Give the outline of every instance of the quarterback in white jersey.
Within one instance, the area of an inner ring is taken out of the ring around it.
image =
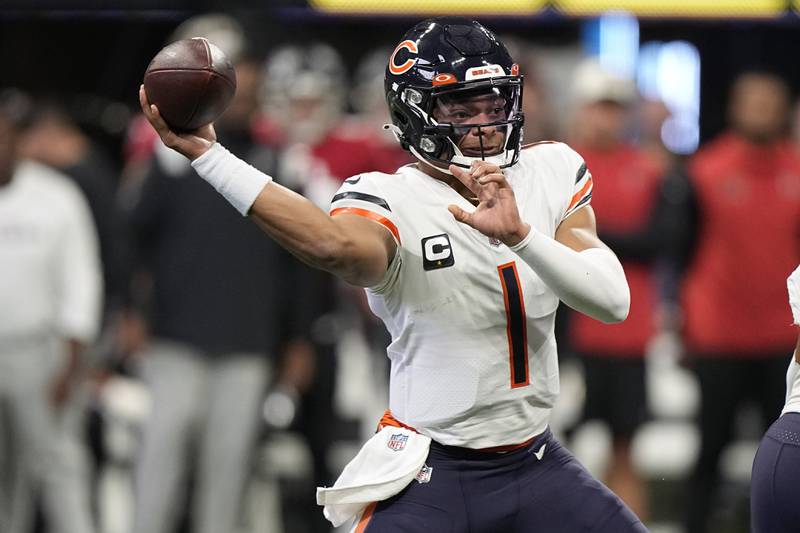
[[[171,130],[140,88],[142,109],[166,145],[189,157],[196,172],[268,234],[302,260],[367,289],[371,307],[391,331],[391,406],[378,431],[346,468],[333,487],[318,489],[318,501],[335,527],[354,519],[357,533],[378,533],[394,531],[511,532],[549,531],[638,532],[647,530],[619,499],[591,475],[558,443],[548,428],[549,413],[559,389],[553,322],[558,300],[601,321],[616,322],[626,318],[631,296],[618,258],[598,239],[591,205],[592,179],[580,156],[561,143],[547,143],[522,150],[522,79],[503,44],[479,22],[458,18],[439,18],[422,21],[407,32],[388,60],[385,87],[394,132],[399,142],[420,161],[392,175],[369,173],[349,178],[332,200],[330,216],[229,153],[218,144],[211,125],[180,135]]]
[[[387,351],[391,360],[390,405],[393,416],[441,443],[472,448],[484,448],[522,442],[546,429],[551,408],[559,390],[557,358],[553,326],[559,299],[538,274],[505,244],[457,221],[443,206],[454,204],[470,209],[470,202],[445,182],[433,179],[414,164],[403,167],[396,174],[366,173],[347,180],[331,202],[331,215],[353,214],[369,217],[383,224],[397,240],[398,251],[384,277],[366,291],[373,312],[385,322],[393,340]],[[563,143],[541,143],[522,149],[519,162],[505,171],[505,177],[515,195],[521,218],[550,239],[562,222],[580,206],[587,205],[591,194],[591,177],[580,157]]]

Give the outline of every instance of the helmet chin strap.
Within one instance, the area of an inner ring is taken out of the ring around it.
[[[508,163],[505,155],[499,155],[488,156],[484,158],[474,157],[469,157],[461,155],[454,155],[450,162],[456,164],[471,167],[472,163],[476,161],[484,161],[496,165],[500,167]]]
[[[507,164],[507,158],[503,155],[499,155],[489,156],[485,158],[473,157],[469,157],[465,156],[459,152],[451,158],[450,162],[454,164],[468,168],[470,168],[474,161],[485,161],[500,166]],[[414,147],[409,147],[410,151],[419,161],[449,175],[453,175],[449,168],[436,165],[430,160],[420,155]]]
[[[454,154],[450,160],[451,163],[469,168],[472,166],[473,162],[480,161],[485,161],[500,167],[508,163],[505,150],[503,153],[484,157],[473,157],[465,156],[455,143],[451,139],[447,138],[452,146]],[[445,172],[452,175],[448,168]]]

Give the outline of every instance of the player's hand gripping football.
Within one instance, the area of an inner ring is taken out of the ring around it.
[[[193,161],[207,151],[216,141],[216,135],[212,124],[208,124],[192,131],[178,133],[172,130],[162,117],[155,105],[149,102],[143,85],[141,85],[139,91],[140,104],[143,112],[166,146],[180,153]]]
[[[479,204],[473,212],[468,212],[455,204],[447,207],[457,220],[475,229],[488,236],[499,240],[508,246],[512,246],[523,240],[531,229],[530,225],[521,220],[515,196],[502,171],[497,165],[483,161],[476,161],[469,170],[453,165],[449,167],[451,173],[478,198]]]

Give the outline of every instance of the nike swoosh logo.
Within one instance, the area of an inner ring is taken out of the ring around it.
[[[536,456],[537,460],[541,460],[544,454],[546,446],[546,443],[540,447],[538,451],[533,454]]]
[[[345,180],[344,184],[345,183],[350,184],[356,184],[360,181],[361,177],[361,176],[356,177]]]

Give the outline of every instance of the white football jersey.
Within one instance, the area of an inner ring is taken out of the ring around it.
[[[558,298],[527,264],[504,245],[455,220],[447,208],[451,203],[472,211],[475,207],[449,186],[410,165],[400,168],[396,174],[368,173],[347,179],[331,202],[331,214],[350,213],[369,217],[390,229],[398,243],[398,251],[382,283],[366,290],[372,311],[383,320],[393,339],[387,350],[391,361],[390,408],[396,419],[443,444],[477,448],[517,444],[545,430],[559,387],[554,321]],[[523,150],[518,163],[504,171],[515,194],[522,218],[540,232],[552,238],[562,220],[591,200],[592,178],[580,156],[562,143],[539,143]]]

